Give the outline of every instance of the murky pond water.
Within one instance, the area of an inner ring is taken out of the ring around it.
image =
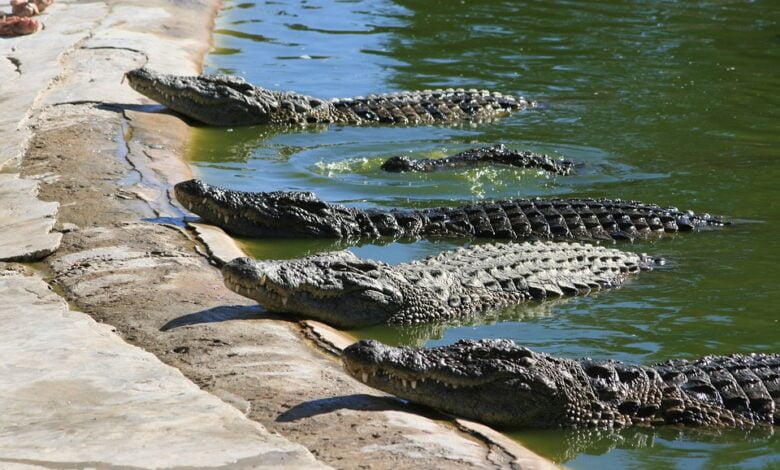
[[[732,227],[619,247],[666,257],[670,266],[639,277],[621,289],[594,296],[526,306],[493,315],[482,324],[440,325],[408,330],[380,327],[354,332],[394,344],[439,345],[465,338],[510,338],[534,349],[568,357],[589,356],[647,363],[672,358],[693,358],[705,354],[780,351],[780,268],[780,190],[780,3],[773,1],[661,1],[529,2],[495,1],[469,2],[368,0],[364,1],[230,2],[218,21],[217,46],[208,58],[207,70],[238,74],[264,87],[293,90],[325,98],[435,87],[487,88],[534,98],[542,107],[491,124],[454,127],[273,129],[269,128],[201,129],[193,137],[189,154],[198,174],[211,183],[244,190],[312,190],[326,200],[357,206],[430,207],[488,198],[535,196],[586,196],[634,199],[725,215],[738,222]],[[614,434],[525,431],[511,434],[536,451],[576,468],[609,467],[655,468],[780,467],[780,440],[769,430],[750,432],[665,429],[628,431]],[[586,164],[578,176],[550,178],[532,171],[496,167],[422,175],[382,173],[378,165],[391,155],[438,156],[495,142],[573,159]],[[450,241],[353,246],[357,254],[394,263],[419,258],[457,245]],[[338,247],[328,241],[305,240],[244,241],[256,257],[293,257]]]

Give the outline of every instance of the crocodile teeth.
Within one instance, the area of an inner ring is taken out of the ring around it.
[[[368,373],[366,372],[362,372],[362,380],[363,382],[367,382],[368,378]]]
[[[417,381],[412,379],[411,384],[412,389],[416,389],[417,383]]]
[[[402,379],[403,386],[405,389],[408,385],[408,384],[406,379]]]
[[[264,286],[267,280],[267,274],[263,274],[259,280],[259,284],[260,286]]]
[[[283,306],[286,306],[288,302],[288,297],[286,296],[282,297],[281,296],[281,301]]]

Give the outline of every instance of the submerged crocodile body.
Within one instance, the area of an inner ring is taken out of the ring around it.
[[[526,168],[538,168],[559,175],[571,175],[574,171],[574,164],[566,160],[556,160],[548,156],[526,151],[517,151],[508,149],[502,144],[492,146],[470,149],[449,157],[437,159],[411,159],[406,156],[394,156],[385,161],[381,167],[384,171],[393,172],[427,172],[471,167],[486,163],[495,163]]]
[[[705,225],[724,225],[719,217],[631,201],[583,199],[520,199],[474,204],[460,207],[419,210],[351,208],[322,201],[311,192],[246,192],[229,190],[209,185],[199,180],[189,180],[175,185],[175,196],[183,206],[202,217],[204,221],[218,226],[235,235],[249,237],[310,238],[329,238],[351,240],[382,237],[405,238],[434,237],[468,237],[514,239],[563,239],[596,240],[647,238],[661,233],[693,230]]]
[[[514,243],[479,245],[447,252],[418,261],[393,266],[367,259],[362,259],[347,251],[322,254],[296,260],[266,261],[238,258],[224,265],[222,269],[225,285],[236,293],[255,300],[269,310],[296,314],[316,319],[338,327],[351,328],[382,323],[409,324],[447,320],[472,316],[491,310],[530,300],[567,295],[579,295],[622,284],[629,275],[651,268],[656,262],[644,256],[594,245],[573,243],[529,242],[521,244]]]
[[[490,120],[536,105],[520,97],[482,90],[445,89],[375,95],[361,97],[326,100],[303,95],[293,92],[283,92],[264,89],[247,83],[240,77],[224,75],[180,76],[156,73],[144,67],[127,73],[128,82],[135,90],[177,112],[203,123],[219,126],[274,124],[280,125],[326,123],[352,125],[379,123],[400,125],[450,123]]]
[[[695,361],[675,360],[647,366],[628,364],[616,361],[576,360],[554,357],[518,346],[509,340],[460,341],[450,346],[427,349],[389,347],[372,340],[364,340],[347,347],[342,354],[345,368],[362,382],[410,401],[497,426],[512,427],[620,427],[630,425],[658,425],[667,424],[745,428],[761,424],[780,425],[780,354],[760,354],[704,357]]]

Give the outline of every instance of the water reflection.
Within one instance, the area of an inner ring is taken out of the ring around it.
[[[351,332],[359,337],[370,337],[394,346],[420,347],[431,344],[431,340],[441,340],[444,336],[444,332],[452,328],[470,328],[488,325],[494,325],[504,322],[522,322],[547,317],[553,315],[556,307],[562,305],[571,300],[569,297],[541,302],[536,301],[487,312],[481,315],[438,323],[426,323],[415,325],[380,325]]]
[[[597,465],[602,459],[594,458],[610,453],[613,462],[617,465],[627,464],[631,456],[639,456],[639,461],[630,466],[643,464],[649,467],[670,466],[681,468],[721,468],[732,465],[760,468],[768,468],[780,462],[779,446],[772,426],[762,426],[745,430],[701,428],[686,428],[669,426],[654,428],[633,427],[619,430],[595,429],[569,430],[539,430],[509,433],[515,438],[533,447],[542,448],[551,460],[576,468],[587,468],[591,465]],[[752,462],[739,451],[742,445],[767,446],[776,454]]]
[[[303,129],[297,127],[260,125],[226,129],[211,127],[199,127],[190,140],[190,147],[198,149],[197,155],[193,155],[199,165],[207,165],[213,163],[233,162],[246,164],[251,160],[275,153],[284,162],[302,148],[281,144],[273,145],[274,138],[284,135],[311,135],[327,131],[327,125],[311,125]]]
[[[267,190],[313,190],[321,198],[330,202],[358,201],[370,205],[417,207],[431,207],[437,205],[456,205],[475,200],[541,196],[562,196],[596,184],[607,184],[619,181],[644,181],[663,178],[663,174],[640,173],[630,166],[609,161],[607,156],[597,149],[573,145],[555,147],[534,141],[511,147],[584,162],[576,176],[556,176],[543,171],[499,165],[487,165],[463,170],[428,173],[387,173],[379,168],[388,157],[403,154],[418,157],[439,157],[498,142],[483,140],[469,127],[448,126],[399,128],[374,126],[360,127],[321,126],[293,127],[253,126],[228,129],[200,128],[193,137],[191,147],[199,149],[191,157],[205,178],[212,183],[233,189],[254,190],[260,181]],[[254,179],[252,173],[264,176]]]

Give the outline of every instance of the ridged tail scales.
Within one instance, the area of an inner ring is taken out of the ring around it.
[[[695,361],[673,360],[651,366],[660,376],[666,386],[662,406],[668,422],[703,425],[722,425],[743,427],[760,423],[780,425],[780,354],[751,354],[727,356],[708,356]]]
[[[544,239],[573,239],[584,240],[635,239],[649,238],[654,234],[694,230],[700,226],[725,224],[721,219],[707,214],[696,214],[633,201],[585,199],[517,199],[470,205],[456,208],[441,208],[422,210],[391,210],[371,209],[361,212],[361,232],[369,236],[413,237],[430,235],[445,236],[466,236],[484,238],[523,239],[535,238]]]
[[[482,90],[444,89],[394,93],[332,100],[330,104],[334,107],[336,116],[335,122],[355,123],[414,124],[429,124],[486,120],[505,116],[512,112],[536,106],[534,102],[530,102],[520,97]]]
[[[434,255],[423,260],[399,265],[392,268],[410,284],[405,289],[407,297],[416,299],[403,310],[394,315],[388,322],[399,324],[412,324],[434,319],[439,321],[468,316],[530,300],[540,300],[557,297],[583,295],[606,288],[619,286],[631,275],[655,267],[656,261],[646,256],[590,244],[526,242],[515,243],[476,245]]]
[[[780,356],[776,354],[749,354],[751,355],[707,356],[694,361],[682,360],[672,360],[647,367],[637,367],[614,361],[593,361],[585,359],[579,361],[597,396],[605,402],[619,402],[618,411],[635,424],[646,423],[679,424],[705,426],[750,427],[761,423],[770,424],[780,424],[780,378]],[[626,395],[619,398],[614,393],[620,386],[624,387]]]

